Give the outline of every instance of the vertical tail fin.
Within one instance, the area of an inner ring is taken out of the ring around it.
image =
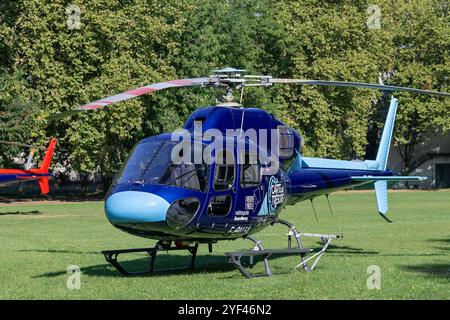
[[[375,189],[377,202],[378,210],[379,213],[382,218],[389,222],[393,222],[391,220],[387,218],[385,214],[387,213],[388,209],[388,196],[387,181],[376,181],[374,185],[375,185]]]
[[[392,139],[398,104],[398,100],[394,97],[392,97],[388,113],[382,135],[379,148],[377,154],[376,161],[378,164],[378,170],[386,170],[389,152]]]
[[[47,174],[49,170],[53,157],[57,141],[55,138],[52,138],[48,147],[46,153],[42,162],[39,169],[37,169],[39,173],[43,174]],[[38,181],[41,192],[41,193],[45,195],[49,193],[50,190],[49,185],[49,177],[43,177],[38,180]]]
[[[43,173],[48,173],[49,168],[54,154],[55,147],[57,142],[55,138],[52,138],[48,147],[44,158],[39,169],[40,172]]]
[[[387,169],[387,165],[388,157],[393,135],[393,132],[398,104],[398,100],[392,96],[389,109],[385,124],[382,135],[379,148],[377,154],[376,161],[378,169],[383,171]],[[388,210],[388,196],[387,181],[376,181],[375,184],[375,188],[378,210],[379,213],[387,222],[393,222],[386,217],[386,214]]]
[[[45,195],[47,195],[48,194],[50,190],[49,183],[49,179],[50,178],[46,177],[38,180],[39,185],[41,193]]]

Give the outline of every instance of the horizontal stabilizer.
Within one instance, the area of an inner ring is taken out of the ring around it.
[[[359,181],[363,182],[368,181],[423,181],[427,179],[426,177],[418,176],[357,176],[351,177],[352,181]]]

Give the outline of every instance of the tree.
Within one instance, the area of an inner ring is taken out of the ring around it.
[[[395,10],[396,22],[390,26],[394,34],[393,45],[396,57],[392,82],[401,85],[431,90],[444,91],[449,92],[449,84],[450,62],[449,58],[450,46],[450,28],[448,10],[448,2],[439,0],[405,2]],[[400,105],[396,130],[396,144],[403,161],[403,173],[410,173],[421,164],[414,151],[419,143],[426,141],[429,131],[438,128],[444,133],[450,131],[450,110],[447,99],[430,96],[399,94]]]
[[[392,4],[391,0],[378,1],[380,12],[380,29],[367,27],[372,1],[296,0],[292,1],[248,0],[176,0],[172,1],[142,0],[54,0],[5,0],[0,3],[0,109],[2,119],[6,119],[5,109],[16,122],[24,107],[29,112],[18,127],[3,123],[2,135],[6,138],[44,144],[50,135],[59,138],[57,161],[84,174],[100,169],[106,181],[110,180],[134,144],[141,138],[180,127],[191,112],[200,106],[213,105],[218,91],[199,88],[163,92],[50,123],[43,121],[60,112],[115,93],[146,84],[177,78],[203,76],[213,69],[228,66],[247,69],[251,73],[288,77],[372,82],[377,82],[379,73],[394,73],[387,83],[448,91],[449,52],[448,5],[442,0],[411,1]],[[244,97],[244,106],[263,107],[275,114],[306,137],[308,155],[342,158],[372,157],[381,132],[386,105],[377,91],[356,89],[276,86],[269,89],[248,89]],[[414,167],[414,147],[429,128],[437,126],[449,130],[449,111],[443,99],[398,94],[400,102],[396,140],[405,160],[406,171]],[[1,154],[7,160],[18,150]],[[80,14],[80,26],[68,23],[77,19]]]
[[[369,1],[345,1],[304,0],[287,2],[285,9],[289,14],[285,22],[290,37],[286,40],[289,50],[286,58],[291,62],[286,64],[292,69],[286,72],[287,76],[296,78],[372,82],[377,82],[379,72],[388,71],[392,62],[388,40],[390,36],[386,30],[369,30],[366,24]],[[306,138],[306,153],[310,155],[340,158],[364,157],[367,141],[367,127],[373,111],[372,102],[380,96],[377,92],[365,90],[334,88],[294,87],[279,89],[277,100],[281,107],[281,118],[299,130]]]
[[[40,129],[45,120],[34,102],[28,99],[22,94],[23,84],[20,79],[13,78],[4,71],[0,73],[0,83],[3,93],[0,97],[0,141],[15,142],[26,144],[38,144],[43,133]],[[0,144],[0,167],[12,167],[16,166],[15,160],[24,152],[23,148],[11,145]]]
[[[170,59],[179,49],[179,34],[183,27],[184,20],[181,13],[185,1],[171,1],[169,5],[156,1],[119,1],[111,0],[77,1],[81,14],[81,28],[69,29],[67,9],[71,2],[60,0],[49,2],[32,0],[28,1],[8,1],[3,5],[15,8],[12,12],[17,15],[7,23],[14,33],[8,50],[14,53],[8,69],[11,74],[22,74],[27,83],[22,93],[36,102],[47,118],[62,111],[107,95],[151,82],[174,77],[175,71],[169,64]],[[143,125],[147,107],[141,99],[114,106],[114,110],[107,110],[73,117],[45,127],[47,135],[56,135],[60,141],[59,147],[68,158],[68,164],[82,173],[100,169],[105,176],[110,176],[115,172],[134,142],[143,136]]]

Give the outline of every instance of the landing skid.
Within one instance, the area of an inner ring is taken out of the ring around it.
[[[245,237],[256,245],[254,248],[246,251],[232,252],[225,253],[225,255],[229,257],[229,262],[235,266],[244,276],[248,278],[272,276],[273,274],[270,268],[268,260],[273,254],[299,254],[300,262],[294,269],[301,267],[306,271],[312,271],[316,268],[319,261],[333,239],[341,239],[342,235],[317,234],[309,233],[299,233],[293,225],[286,221],[279,219],[273,222],[272,224],[279,223],[289,228],[288,239],[288,249],[271,249],[267,250],[263,248],[261,241],[257,240],[250,236]],[[264,272],[256,274],[251,272],[244,267],[241,261],[242,257],[249,257],[249,264],[251,269],[254,264],[254,257],[256,257],[260,255],[263,259],[264,267]],[[321,239],[323,246],[318,252],[313,253],[313,249],[303,247],[302,241],[302,237],[316,237]],[[292,238],[294,238],[296,242],[296,248],[292,248]],[[308,266],[307,262],[313,259],[315,259],[311,267]],[[313,255],[305,259],[308,254],[312,254]]]
[[[254,243],[254,248],[246,251],[230,252],[224,254],[229,257],[229,262],[235,266],[244,276],[248,278],[272,276],[273,274],[268,261],[272,255],[281,254],[293,254],[299,256],[299,263],[294,269],[301,267],[306,271],[312,271],[316,268],[319,261],[329,246],[332,240],[337,239],[341,239],[343,235],[337,235],[306,233],[299,233],[293,225],[286,221],[278,219],[271,224],[279,223],[289,228],[289,232],[285,235],[288,237],[287,249],[263,249],[262,242],[250,236],[244,237]],[[169,247],[158,241],[155,247],[149,248],[110,250],[102,251],[106,261],[116,268],[121,274],[129,276],[150,275],[157,273],[176,271],[193,270],[198,248],[198,243],[184,247]],[[189,251],[191,258],[190,263],[188,266],[155,270],[155,262],[158,251],[182,251],[180,250]],[[138,253],[145,252],[149,255],[149,265],[147,269],[142,271],[129,271],[117,260],[120,254]],[[249,257],[249,264],[251,269],[254,264],[254,257],[263,257],[264,273],[252,273],[243,266],[242,257]],[[314,253],[313,249],[303,247],[302,237],[313,237],[318,238],[322,241],[323,247],[318,251]],[[314,258],[314,260],[310,268],[307,263]],[[291,244],[294,238],[296,247]]]
[[[150,275],[157,273],[174,271],[191,270],[194,268],[194,265],[198,247],[198,243],[185,247],[177,248],[179,247],[166,247],[158,243],[152,248],[125,249],[117,250],[112,250],[102,251],[102,253],[105,257],[106,261],[115,267],[121,274],[129,276]],[[189,265],[184,267],[161,269],[155,270],[155,262],[158,251],[179,251],[181,250],[185,250],[189,252],[191,256],[191,260]],[[149,266],[147,270],[139,271],[128,271],[122,266],[118,260],[118,256],[121,254],[133,253],[137,253],[139,252],[147,252],[150,258],[149,261]]]

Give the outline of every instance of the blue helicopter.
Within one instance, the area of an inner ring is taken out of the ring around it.
[[[108,192],[105,203],[106,216],[112,225],[132,235],[159,240],[155,247],[146,248],[102,251],[106,259],[123,274],[151,274],[160,270],[154,270],[157,251],[188,250],[191,255],[191,264],[186,268],[193,268],[198,244],[208,244],[211,253],[213,244],[221,240],[248,239],[256,246],[251,250],[226,253],[230,261],[248,278],[255,276],[245,267],[242,258],[247,256],[252,266],[254,257],[262,257],[265,269],[263,276],[272,275],[267,259],[274,254],[298,254],[301,260],[297,266],[309,271],[314,269],[331,241],[342,236],[334,235],[299,233],[293,225],[279,218],[283,207],[341,190],[361,185],[374,183],[379,214],[387,221],[388,201],[387,181],[422,181],[423,177],[398,175],[386,168],[392,138],[398,103],[397,99],[392,96],[388,113],[376,159],[361,161],[348,161],[306,157],[302,155],[303,139],[297,132],[264,110],[256,108],[244,108],[233,99],[233,91],[240,90],[241,100],[245,88],[256,86],[270,87],[276,84],[290,84],[366,88],[376,89],[384,92],[403,91],[422,94],[431,94],[449,97],[447,93],[384,85],[350,82],[290,79],[279,79],[268,76],[245,76],[245,70],[227,68],[216,71],[210,77],[169,81],[145,86],[78,107],[68,113],[101,108],[161,89],[198,86],[224,89],[227,93],[219,99],[217,105],[196,110],[186,122],[182,130],[175,133],[165,133],[144,139],[136,144]],[[287,249],[264,249],[261,242],[251,236],[276,222],[289,228]],[[140,272],[128,272],[118,260],[118,255],[133,252],[147,252],[150,256],[150,268]],[[307,236],[320,237],[324,246],[318,252],[303,247],[302,238]],[[306,263],[315,258],[311,267]],[[292,238],[296,245],[291,245]]]

